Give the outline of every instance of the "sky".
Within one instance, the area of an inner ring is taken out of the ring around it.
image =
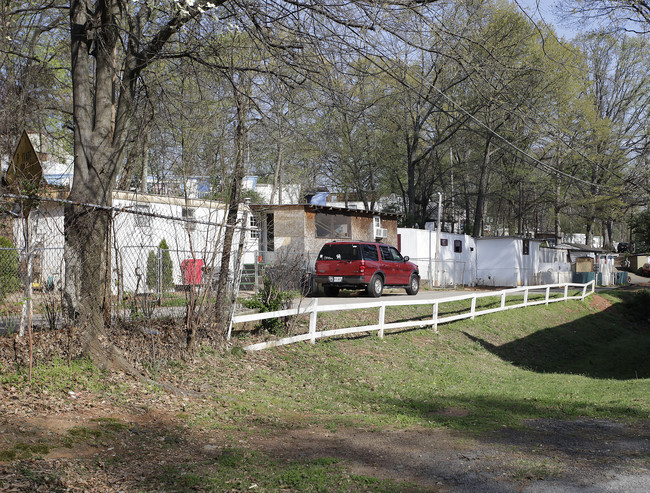
[[[580,30],[574,26],[572,27],[561,22],[553,13],[553,8],[557,2],[557,0],[511,0],[513,1],[526,10],[533,20],[537,21],[540,19],[553,26],[559,37],[563,37],[567,39],[571,39],[577,35]]]

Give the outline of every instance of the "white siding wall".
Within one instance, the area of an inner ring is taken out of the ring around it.
[[[169,197],[140,195],[131,197],[127,194],[118,192],[114,200],[114,207],[125,211],[116,213],[113,225],[114,233],[112,240],[113,287],[115,291],[118,281],[126,291],[146,290],[146,268],[148,255],[151,250],[156,252],[161,240],[165,239],[168,245],[173,265],[174,284],[183,284],[181,266],[184,260],[194,258],[203,260],[205,265],[218,266],[225,211],[222,204],[208,201],[189,201],[188,208],[193,210],[194,219],[208,224],[193,224],[169,218],[182,218],[188,216],[182,212],[185,207],[184,200]],[[63,232],[63,206],[58,206],[31,216],[33,247],[38,248],[41,281],[45,282],[51,277],[62,280],[64,271],[63,254],[64,239]],[[244,263],[255,263],[258,248],[258,239],[248,236],[245,246]],[[15,243],[18,248],[24,248],[22,221],[17,220],[14,227]],[[138,210],[169,217],[165,218],[131,214],[126,210]],[[239,230],[235,233],[234,242],[235,253],[239,242]],[[138,273],[141,277],[138,285]]]
[[[529,239],[529,255],[523,255],[524,238],[505,237],[501,238],[495,237],[477,239],[477,284],[491,286],[511,286],[534,285],[536,281],[536,275],[539,270],[539,259],[540,241]]]
[[[456,284],[474,285],[476,268],[475,243],[473,238],[467,235],[447,233],[441,233],[441,239],[447,239],[447,246],[439,246],[439,262],[436,261],[436,252],[437,232],[428,230],[405,228],[398,228],[398,234],[401,238],[401,255],[408,255],[412,261],[418,265],[422,279],[432,281],[436,278],[436,267],[438,267],[438,284],[444,286]],[[454,252],[454,241],[461,241],[462,252]]]

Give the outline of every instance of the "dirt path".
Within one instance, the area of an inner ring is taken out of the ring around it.
[[[380,432],[346,429],[330,432],[320,429],[296,430],[281,438],[262,439],[258,445],[266,452],[294,459],[308,457],[339,457],[344,459],[357,474],[410,481],[435,491],[464,492],[543,492],[566,491],[603,492],[611,491],[646,492],[650,490],[650,428],[632,429],[620,424],[601,420],[563,421],[537,420],[526,424],[521,430],[505,429],[486,437],[468,438],[449,431],[411,431],[397,430]]]
[[[239,443],[245,449],[265,453],[274,458],[293,460],[337,458],[355,474],[415,483],[424,491],[455,492],[614,492],[645,493],[650,490],[650,424],[631,426],[611,421],[590,419],[574,421],[541,420],[527,421],[521,429],[505,428],[484,436],[470,437],[450,430],[392,430],[374,431],[350,428],[331,430],[307,426],[272,435],[268,429],[249,430]],[[155,398],[156,411],[143,411],[139,404],[130,412],[112,410],[109,402],[94,402],[94,396],[88,394],[75,399],[71,409],[33,414],[5,405],[0,427],[0,451],[7,443],[55,443],[70,435],[70,430],[94,429],[103,423],[126,423],[97,440],[80,440],[23,461],[0,463],[0,483],[2,491],[157,491],[156,479],[167,464],[203,462],[220,453],[232,443],[216,432],[205,430],[179,435],[181,424],[173,414],[183,408],[183,400]],[[58,483],[48,483],[45,478],[57,475]],[[449,409],[449,413],[462,413],[463,409]]]

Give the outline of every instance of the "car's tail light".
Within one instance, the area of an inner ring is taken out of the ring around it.
[[[363,260],[361,260],[359,268],[359,272],[362,273],[366,272],[365,271],[365,261]]]

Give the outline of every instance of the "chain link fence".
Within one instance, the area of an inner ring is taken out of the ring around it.
[[[204,200],[148,196],[137,201],[127,197],[114,201],[115,206],[108,210],[111,218],[105,260],[97,259],[96,269],[107,269],[107,282],[105,289],[110,322],[168,317],[187,317],[188,307],[196,317],[207,319],[214,308],[224,239],[226,210],[223,204]],[[41,198],[31,210],[28,221],[19,214],[2,214],[0,236],[0,332],[23,332],[29,322],[38,329],[53,329],[72,322],[65,317],[63,298],[66,275],[64,220],[64,201]],[[250,233],[247,208],[243,207],[234,231],[227,283],[229,292],[238,291],[240,281],[244,280],[244,271],[256,272],[252,279],[248,278],[245,289],[255,290],[262,270],[258,267],[258,241]],[[5,211],[11,210],[12,195],[5,202]]]

